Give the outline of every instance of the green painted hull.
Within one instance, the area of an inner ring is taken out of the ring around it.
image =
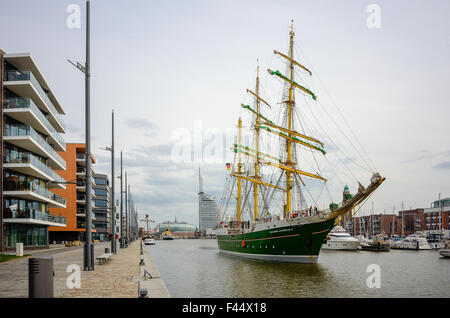
[[[316,263],[323,241],[334,226],[335,219],[331,219],[324,221],[315,223],[280,227],[246,233],[235,235],[217,235],[218,246],[221,253],[242,257],[260,260],[305,263]]]

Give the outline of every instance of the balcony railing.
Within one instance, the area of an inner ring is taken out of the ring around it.
[[[64,205],[66,205],[66,199],[34,183],[27,181],[11,181],[6,178],[4,189],[4,191],[30,191],[37,194]]]
[[[66,218],[62,216],[57,216],[37,210],[30,209],[20,210],[14,210],[14,211],[9,208],[6,208],[3,217],[5,219],[11,218],[16,219],[31,219],[47,221],[49,222],[61,224],[66,224]]]
[[[86,171],[86,168],[78,167],[77,166],[76,173],[84,173],[85,175]]]
[[[77,228],[86,228],[86,223],[84,222],[77,222]],[[91,229],[95,229],[95,224],[92,223],[91,225]]]
[[[76,159],[85,160],[86,157],[85,154],[83,154],[77,153],[76,155]]]
[[[37,80],[34,76],[31,71],[6,71],[6,81],[31,81],[33,85],[36,89],[41,97],[47,105],[51,111],[54,116],[62,127],[66,130],[66,126],[62,117],[56,110],[53,104]]]
[[[46,140],[39,135],[31,126],[22,124],[6,124],[5,128],[5,132],[4,136],[29,136],[37,142],[41,146],[59,163],[66,169],[66,163],[58,153],[48,144]]]
[[[55,182],[60,183],[65,183],[66,181],[59,175],[50,168],[40,161],[37,157],[30,153],[24,152],[19,152],[21,153],[17,153],[18,157],[14,158],[11,156],[6,155],[4,163],[29,163],[36,167],[43,172],[53,179]]]
[[[76,198],[77,201],[86,201],[86,195],[77,195]]]
[[[55,129],[45,116],[41,111],[30,98],[7,98],[4,104],[4,109],[29,108],[39,119],[50,132],[53,137],[65,148],[66,144],[64,140],[61,136]]]

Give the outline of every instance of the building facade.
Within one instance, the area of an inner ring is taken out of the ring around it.
[[[95,206],[93,212],[95,216],[95,220],[92,221],[95,226],[96,232],[92,234],[93,239],[103,241],[107,240],[110,236],[111,231],[110,226],[110,214],[109,212],[110,208],[111,192],[109,179],[106,174],[93,174],[95,185],[93,185],[93,188],[95,195],[93,199]]]
[[[64,150],[66,145],[62,136],[66,131],[65,125],[62,118],[64,111],[37,66],[30,54],[5,54],[0,51],[0,57],[2,120],[1,138],[2,142],[2,202],[0,246],[2,250],[15,247],[16,243],[23,243],[26,248],[44,247],[49,245],[49,226],[56,228],[66,228],[66,218],[61,214],[51,212],[51,208],[66,208],[66,199],[57,194],[58,189],[66,189],[65,180],[53,170],[66,170],[66,161],[57,153]]]
[[[65,216],[66,220],[66,228],[49,227],[49,231],[50,241],[55,242],[74,241],[76,240],[83,241],[85,236],[86,202],[86,182],[91,182],[92,186],[92,199],[95,196],[94,188],[95,182],[94,177],[90,180],[86,180],[86,148],[84,143],[68,143],[64,151],[58,153],[65,159],[67,166],[66,170],[59,170],[56,172],[69,182],[65,189],[54,190],[57,194],[65,198],[67,203],[65,208],[52,208],[50,212]],[[95,233],[95,214],[92,213],[92,232]],[[92,212],[95,208],[95,203],[93,199],[91,204]],[[95,165],[95,159],[91,154],[91,162]],[[91,175],[94,175],[93,170]]]
[[[431,207],[424,209],[424,213],[422,221],[422,226],[423,230],[430,239],[437,239],[442,233],[446,238],[450,238],[450,221],[449,217],[450,211],[450,198],[443,198],[445,199],[438,200],[431,203]]]
[[[204,232],[208,229],[213,229],[218,225],[219,213],[219,207],[215,197],[207,194],[203,192],[203,180],[201,176],[200,169],[199,167],[199,194],[198,192],[199,198],[199,231]]]

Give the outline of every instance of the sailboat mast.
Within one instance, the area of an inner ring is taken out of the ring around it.
[[[286,172],[287,181],[286,188],[286,216],[289,216],[291,212],[291,198],[292,180],[291,173],[288,169]],[[291,130],[293,129],[292,124],[292,114],[294,101],[293,100],[293,93],[294,87],[292,83],[289,88],[288,113],[288,129]],[[286,165],[291,167],[293,166],[291,161],[292,157],[292,147],[291,140],[287,138],[287,160]],[[293,61],[294,56],[293,50],[294,36],[293,23],[291,23],[290,39],[289,52],[289,56]],[[294,64],[290,61],[290,77],[291,83],[294,79]]]
[[[254,165],[255,173],[255,179],[259,179],[258,173],[259,159],[259,130],[260,120],[258,115],[256,116],[255,131],[255,139],[256,157]],[[255,221],[258,217],[258,184],[254,184],[254,219]],[[257,65],[256,89],[256,95],[259,96],[259,65]],[[259,98],[256,98],[256,111],[259,115],[260,111],[260,103]]]
[[[239,223],[241,220],[241,179],[240,177],[242,173],[241,153],[238,153],[238,173],[239,177],[237,179],[238,186],[237,203],[237,217]],[[241,145],[242,143],[242,121],[240,117],[239,116],[238,125],[238,144]]]

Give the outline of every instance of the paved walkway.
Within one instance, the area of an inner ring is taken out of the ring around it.
[[[33,257],[46,256],[52,256],[54,260],[54,297],[61,298],[137,298],[139,287],[148,289],[150,298],[162,298],[171,297],[169,292],[146,248],[144,248],[144,254],[140,256],[140,240],[131,243],[128,248],[121,249],[118,245],[116,254],[102,265],[95,264],[95,271],[83,271],[83,248],[77,247],[54,249],[33,252]],[[0,263],[0,297],[17,298],[28,297],[28,256]],[[72,273],[65,272],[70,264],[77,264],[81,270],[81,288],[68,289],[67,280]],[[110,248],[111,242],[95,243],[95,256],[103,254],[106,247]],[[144,279],[144,268],[154,278]],[[145,266],[139,266],[141,256],[145,262]]]
[[[66,272],[67,266],[73,264],[80,266],[81,271],[82,289],[85,290],[83,285],[87,277],[91,277],[98,272],[103,272],[102,266],[106,266],[118,263],[124,265],[124,259],[138,267],[139,258],[139,254],[138,250],[140,241],[136,241],[128,248],[123,249],[117,248],[118,254],[114,255],[112,259],[103,265],[95,265],[95,271],[83,271],[83,248],[79,247],[75,247],[51,250],[53,249],[35,252],[31,255],[36,257],[45,256],[53,256],[54,260],[54,269],[55,273],[54,282],[54,297],[60,296],[68,290],[66,284],[67,279],[70,274]],[[0,263],[0,297],[28,297],[28,257],[25,257]],[[103,254],[106,247],[110,248],[111,242],[103,242],[94,245],[94,254],[99,255]],[[133,294],[137,296],[137,286]],[[114,297],[125,297],[125,295],[117,295]],[[85,297],[95,297],[89,295]],[[108,267],[115,268],[113,265]],[[122,267],[119,266],[119,272]],[[102,298],[107,296],[98,296]],[[85,283],[86,288],[88,283]]]
[[[139,275],[139,255],[140,241],[138,240],[131,243],[128,248],[121,249],[117,248],[117,254],[113,255],[112,259],[107,261],[102,265],[95,265],[95,271],[83,271],[81,278],[81,288],[68,289],[59,297],[68,298],[107,298],[111,297],[116,298],[134,298],[138,297],[138,283],[134,278]]]

